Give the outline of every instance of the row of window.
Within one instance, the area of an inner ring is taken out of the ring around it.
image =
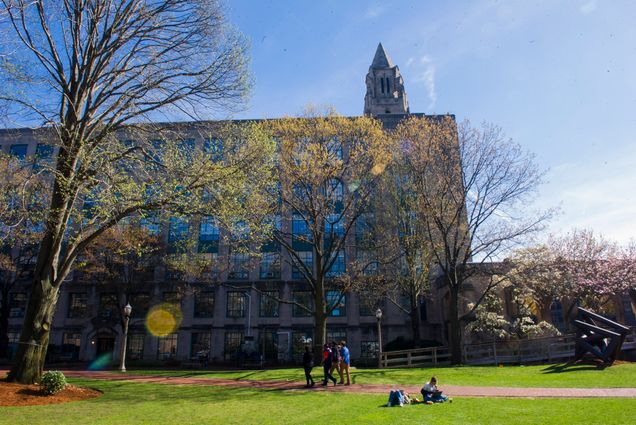
[[[236,360],[245,349],[244,345],[245,337],[244,332],[240,330],[229,330],[224,332],[224,345],[223,356],[225,360]],[[203,355],[208,355],[212,350],[212,340],[210,331],[192,332],[190,337],[189,358],[196,359]],[[261,332],[259,346],[264,348],[266,360],[278,358],[279,350],[287,350],[287,344],[279,345],[279,333],[274,329],[266,329]],[[178,347],[179,333],[174,333],[158,338],[156,360],[167,360],[176,358],[178,354]],[[139,360],[144,358],[145,333],[132,331],[128,334],[127,347],[127,360]],[[79,332],[64,332],[60,354],[73,359],[78,359],[82,336]],[[292,353],[296,358],[304,352],[304,345],[313,339],[313,333],[311,329],[305,329],[292,331]],[[372,357],[376,355],[378,348],[378,341],[362,341],[361,346],[361,357]],[[329,328],[327,332],[327,341],[333,341],[347,340],[346,328]],[[112,348],[114,343],[114,337],[107,337],[110,343],[105,345]],[[97,350],[100,350],[101,345],[98,337]]]
[[[245,317],[248,309],[249,296],[243,291],[227,291],[226,296],[226,318],[240,318]],[[193,318],[210,318],[214,316],[215,302],[215,293],[210,291],[201,291],[194,294],[194,301]],[[314,306],[312,291],[292,291],[292,316],[297,317],[311,317]],[[280,293],[276,290],[259,292],[259,305],[258,309],[260,317],[279,317]],[[68,318],[86,318],[88,314],[88,293],[69,293]],[[119,303],[116,293],[102,293],[99,297],[99,308],[98,315],[103,318],[119,317]],[[338,291],[331,290],[326,292],[326,300],[331,317],[339,317],[346,316],[346,296]],[[150,307],[151,298],[149,293],[133,293],[127,301],[133,306],[132,317],[141,318],[146,315]],[[363,316],[373,316],[375,309],[373,304],[361,299],[359,314]],[[181,304],[177,292],[164,292],[162,296],[162,302],[173,304]],[[21,300],[22,316],[26,305],[26,293],[16,293]],[[15,315],[11,317],[22,317]]]

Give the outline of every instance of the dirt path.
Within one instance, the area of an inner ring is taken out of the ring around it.
[[[293,381],[267,381],[237,380],[213,378],[150,376],[104,372],[80,371],[64,371],[66,376],[73,377],[117,381],[126,381],[180,385],[202,385],[236,387],[244,387],[273,390],[300,391],[326,391],[388,394],[391,389],[402,389],[410,393],[419,394],[420,387],[411,385],[365,384],[355,384],[348,386],[334,386],[323,387],[319,385],[311,389],[305,389],[303,382]],[[443,388],[446,394],[452,397],[521,397],[572,398],[605,397],[636,398],[636,388],[601,388],[597,389],[583,388],[537,388],[461,386],[445,385]]]

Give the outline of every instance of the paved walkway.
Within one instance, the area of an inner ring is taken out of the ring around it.
[[[237,380],[214,378],[151,376],[105,372],[79,371],[64,371],[66,376],[115,381],[128,381],[180,385],[202,385],[236,387],[245,387],[272,390],[301,391],[328,391],[388,394],[391,389],[402,389],[410,393],[419,394],[420,387],[409,385],[366,384],[355,384],[348,386],[343,385],[323,387],[318,385],[311,389],[304,388],[304,383],[296,381],[265,381]],[[573,398],[606,397],[636,398],[636,388],[601,388],[597,389],[583,388],[529,388],[507,387],[483,387],[443,385],[444,393],[452,397],[518,397]]]

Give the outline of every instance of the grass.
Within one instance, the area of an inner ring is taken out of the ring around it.
[[[450,385],[524,387],[609,388],[636,386],[636,363],[622,363],[601,370],[592,365],[580,365],[572,366],[558,365],[516,366],[496,367],[492,366],[478,367],[474,366],[454,367],[385,369],[355,369],[352,373],[353,382],[359,384],[381,383],[422,385],[433,375],[437,376],[440,386]],[[277,380],[304,381],[304,375],[300,367],[259,371],[210,371],[156,370],[128,370],[132,374],[139,374],[220,378],[242,380]],[[314,371],[314,377],[321,377],[322,369],[318,366]]]
[[[422,423],[447,424],[535,424],[539,423],[562,424],[633,424],[636,417],[636,399],[508,399],[456,398],[452,404],[406,406],[402,408],[385,408],[387,395],[375,395],[326,392],[286,391],[270,391],[241,388],[232,389],[206,386],[181,386],[124,382],[113,382],[72,379],[71,383],[97,388],[105,393],[102,397],[87,401],[45,406],[19,407],[0,407],[0,424],[130,424],[172,424],[177,423],[200,424],[322,424],[334,421],[359,424],[405,424]]]

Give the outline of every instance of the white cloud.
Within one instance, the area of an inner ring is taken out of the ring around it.
[[[425,87],[429,101],[428,110],[434,107],[436,103],[437,98],[435,84],[435,66],[431,58],[425,55],[426,56],[421,57],[418,66],[422,69],[415,75],[414,82],[418,83],[423,83]]]
[[[590,0],[581,5],[579,9],[581,13],[586,15],[592,13],[597,7],[597,5],[596,0]]]
[[[384,7],[376,4],[377,5],[372,5],[366,9],[365,13],[363,15],[364,19],[374,19],[378,17],[382,14],[384,13],[385,9]]]

